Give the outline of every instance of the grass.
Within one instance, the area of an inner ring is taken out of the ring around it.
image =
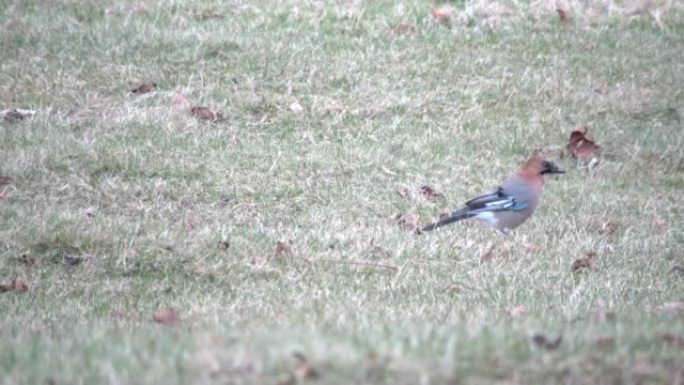
[[[564,25],[555,13],[556,2],[458,2],[447,7],[453,18],[445,26],[430,15],[434,2],[226,2],[20,1],[0,0],[0,108],[21,107],[37,111],[32,119],[0,122],[0,174],[14,178],[0,205],[0,284],[21,276],[30,290],[0,293],[0,384],[110,384],[463,383],[681,383],[684,339],[681,187],[684,179],[684,63],[684,11],[676,2],[656,2],[646,13],[626,15],[632,4],[607,2],[604,9],[569,1],[563,4],[573,18]],[[547,181],[544,199],[535,216],[508,238],[471,222],[417,236],[398,227],[397,215],[416,215],[425,223],[477,193],[490,190],[539,146],[569,172]],[[597,168],[588,170],[562,154],[570,131],[582,124],[605,151]],[[224,122],[200,122],[187,112],[196,104],[222,112]],[[159,307],[174,307],[181,317],[175,326],[156,325],[151,318]],[[571,263],[591,251],[597,253],[594,268],[573,274]],[[443,195],[432,203],[419,194],[422,185],[432,186]],[[138,84],[156,82],[156,90],[140,96],[129,92]],[[491,260],[481,264],[480,258],[492,244]],[[290,251],[275,253],[277,242],[288,244]]]

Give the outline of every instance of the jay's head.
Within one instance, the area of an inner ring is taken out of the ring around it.
[[[531,158],[526,162],[521,171],[530,177],[534,175],[558,174],[565,173],[565,171],[561,169],[553,162],[544,158],[543,154],[539,151],[535,151]]]

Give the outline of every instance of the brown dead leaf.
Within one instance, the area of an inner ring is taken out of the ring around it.
[[[431,187],[427,185],[423,185],[422,187],[421,185],[420,191],[421,195],[427,200],[431,202],[435,202],[436,200],[442,196],[442,194],[437,192],[436,190]]]
[[[12,122],[25,119],[25,118],[34,116],[36,113],[36,111],[28,109],[14,108],[9,108],[4,110],[0,111],[0,116],[2,116],[5,121]]]
[[[190,109],[190,114],[199,120],[204,121],[215,122],[219,122],[223,120],[223,115],[207,107],[199,106],[195,106]]]
[[[557,7],[556,11],[562,24],[568,24],[571,20],[571,18],[568,11],[559,6],[560,7]]]
[[[26,282],[20,277],[16,277],[11,283],[7,284],[0,284],[0,292],[14,291],[15,292],[24,292],[28,291],[28,286]]]
[[[675,274],[684,275],[684,268],[678,265],[674,266],[667,272],[670,274]]]
[[[574,261],[571,267],[574,273],[578,272],[583,269],[587,269],[593,271],[597,271],[594,265],[595,259],[597,255],[595,251],[591,250],[586,253],[584,257],[579,258]]]
[[[535,345],[548,351],[552,351],[558,349],[562,341],[562,335],[560,335],[555,339],[548,339],[544,334],[536,333],[532,338],[532,340]]]
[[[142,84],[135,88],[131,90],[131,93],[138,94],[143,94],[151,92],[153,89],[157,87],[157,83],[152,83],[150,84]]]
[[[485,251],[480,257],[480,263],[485,263],[492,259],[493,256],[494,244],[487,249]]]
[[[157,309],[153,316],[153,321],[160,324],[167,325],[173,325],[177,323],[180,319],[178,314],[176,310],[170,307],[164,307]]]
[[[13,183],[13,178],[12,178],[8,176],[4,176],[0,175],[0,187],[3,186]]]
[[[276,257],[281,257],[287,255],[291,255],[292,251],[291,247],[288,242],[284,241],[278,241],[276,244],[275,251],[274,253]]]
[[[567,150],[570,155],[584,162],[589,162],[600,154],[600,147],[594,142],[586,138],[587,128],[585,127],[578,127],[571,133],[569,141],[567,145]]]
[[[528,312],[528,308],[526,305],[520,304],[516,306],[507,310],[505,312],[511,316],[515,316],[522,315]]]
[[[418,216],[414,214],[409,214],[405,215],[400,215],[398,218],[398,224],[403,231],[408,232],[419,232],[420,222]]]

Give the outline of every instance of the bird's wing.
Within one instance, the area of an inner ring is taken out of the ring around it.
[[[465,203],[465,207],[461,210],[464,210],[474,214],[482,212],[493,211],[519,211],[524,210],[529,203],[516,200],[516,198],[506,192],[503,187],[499,187],[496,191],[477,197]]]

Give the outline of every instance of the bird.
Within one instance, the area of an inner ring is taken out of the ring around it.
[[[553,162],[544,158],[540,151],[535,151],[531,157],[526,161],[514,175],[502,183],[495,191],[484,194],[467,201],[463,207],[449,214],[442,216],[439,221],[425,226],[422,231],[427,232],[451,223],[470,218],[476,219],[501,232],[506,234],[523,223],[533,214],[539,203],[543,191],[544,175],[549,174],[559,174],[566,173]]]

